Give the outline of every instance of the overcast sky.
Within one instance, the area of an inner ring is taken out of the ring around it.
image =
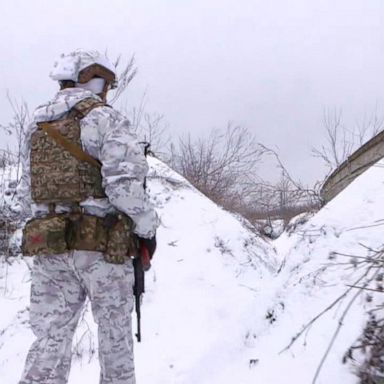
[[[164,114],[174,135],[192,132],[201,135],[213,128],[225,127],[228,120],[246,127],[264,144],[278,148],[291,173],[309,183],[325,173],[318,160],[311,158],[311,147],[319,145],[324,137],[321,121],[324,108],[341,108],[349,125],[375,109],[384,114],[384,0],[133,0],[61,0],[13,0],[2,2],[0,32],[1,71],[0,96],[0,123],[6,123],[12,115],[5,96],[8,89],[15,98],[24,98],[32,108],[50,98],[58,86],[47,76],[55,59],[61,53],[80,48],[107,50],[112,58],[120,53],[125,57],[135,54],[139,73],[127,95],[127,103],[132,106],[138,104],[144,92],[147,92],[147,110]]]

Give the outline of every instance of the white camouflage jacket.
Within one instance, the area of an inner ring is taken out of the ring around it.
[[[108,213],[118,210],[123,212],[132,218],[135,224],[135,231],[140,237],[150,238],[155,234],[159,221],[156,213],[149,201],[143,187],[144,179],[148,171],[148,166],[142,147],[138,142],[136,136],[130,129],[130,124],[128,120],[113,108],[103,106],[93,109],[81,122],[81,139],[84,150],[93,157],[99,160],[102,166],[103,187],[108,198],[97,199],[89,198],[80,204],[86,213],[103,217]],[[36,217],[45,215],[48,211],[48,205],[33,203],[30,190],[30,141],[32,133],[37,129],[36,122],[51,121],[61,118],[76,104],[86,98],[92,97],[100,100],[96,95],[89,91],[78,88],[68,88],[57,93],[53,100],[37,108],[33,115],[33,121],[29,126],[26,132],[22,150],[22,165],[23,171],[18,193],[20,202],[24,210],[31,209],[31,216]],[[70,207],[63,204],[56,207],[56,213],[68,212]]]

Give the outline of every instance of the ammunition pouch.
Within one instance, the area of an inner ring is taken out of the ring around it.
[[[108,215],[104,218],[80,213],[70,213],[68,214],[56,214],[42,218],[35,218],[27,222],[23,230],[22,249],[23,256],[42,255],[50,255],[61,254],[73,250],[97,251],[103,253],[105,261],[116,264],[120,264],[124,263],[127,257],[136,255],[137,249],[137,242],[136,237],[133,232],[133,221],[124,214]]]

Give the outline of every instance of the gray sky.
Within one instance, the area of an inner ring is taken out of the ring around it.
[[[384,0],[201,0],[188,1],[176,0],[111,0],[107,2],[99,0],[32,0],[11,0],[1,5],[0,43],[2,80],[0,86],[0,123],[6,123],[12,114],[5,98],[7,88],[15,98],[24,98],[32,108],[51,97],[58,86],[47,77],[54,60],[60,53],[78,48],[107,49],[112,58],[120,53],[126,57],[135,54],[139,73],[126,97],[127,103],[132,106],[137,105],[146,91],[148,110],[164,114],[174,135],[193,132],[199,135],[213,128],[225,127],[228,120],[246,126],[266,145],[278,148],[291,173],[305,181],[311,182],[325,173],[319,160],[311,158],[310,149],[324,139],[321,123],[323,108],[342,108],[346,121],[350,124],[376,109],[384,114]]]

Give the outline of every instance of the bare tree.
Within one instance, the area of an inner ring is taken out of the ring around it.
[[[326,134],[325,139],[325,144],[318,148],[312,148],[312,154],[316,157],[321,158],[330,170],[337,168],[342,163],[357,149],[370,139],[379,133],[384,127],[384,117],[379,116],[377,108],[368,117],[366,116],[362,119],[356,121],[355,125],[349,128],[344,124],[342,111],[335,109],[331,110],[326,108],[323,113],[323,125]]]
[[[214,201],[228,209],[233,210],[239,207],[250,186],[252,177],[256,175],[257,166],[264,151],[245,127],[235,126],[229,123],[225,131],[214,130],[207,138],[192,139],[190,135],[185,138],[180,138],[177,146],[173,145],[171,149],[171,158],[170,165],[185,177],[198,189]]]
[[[13,116],[11,121],[6,125],[0,125],[0,129],[4,132],[13,137],[16,141],[16,147],[12,149],[3,150],[3,156],[11,163],[16,163],[17,167],[17,173],[16,178],[17,182],[19,182],[21,171],[20,167],[21,165],[21,149],[26,129],[30,121],[30,118],[28,106],[25,101],[19,102],[11,97],[10,93],[7,91],[7,98],[13,112]]]
[[[355,134],[357,141],[357,145],[361,146],[372,137],[376,136],[379,132],[383,130],[384,126],[384,116],[379,115],[376,107],[374,111],[368,116],[366,115],[361,119],[356,122],[356,134]]]
[[[353,135],[345,127],[342,120],[342,110],[330,110],[328,109],[323,111],[323,123],[326,133],[326,143],[320,147],[320,149],[313,148],[312,151],[313,155],[322,159],[330,169],[337,168],[352,152],[354,140]]]

